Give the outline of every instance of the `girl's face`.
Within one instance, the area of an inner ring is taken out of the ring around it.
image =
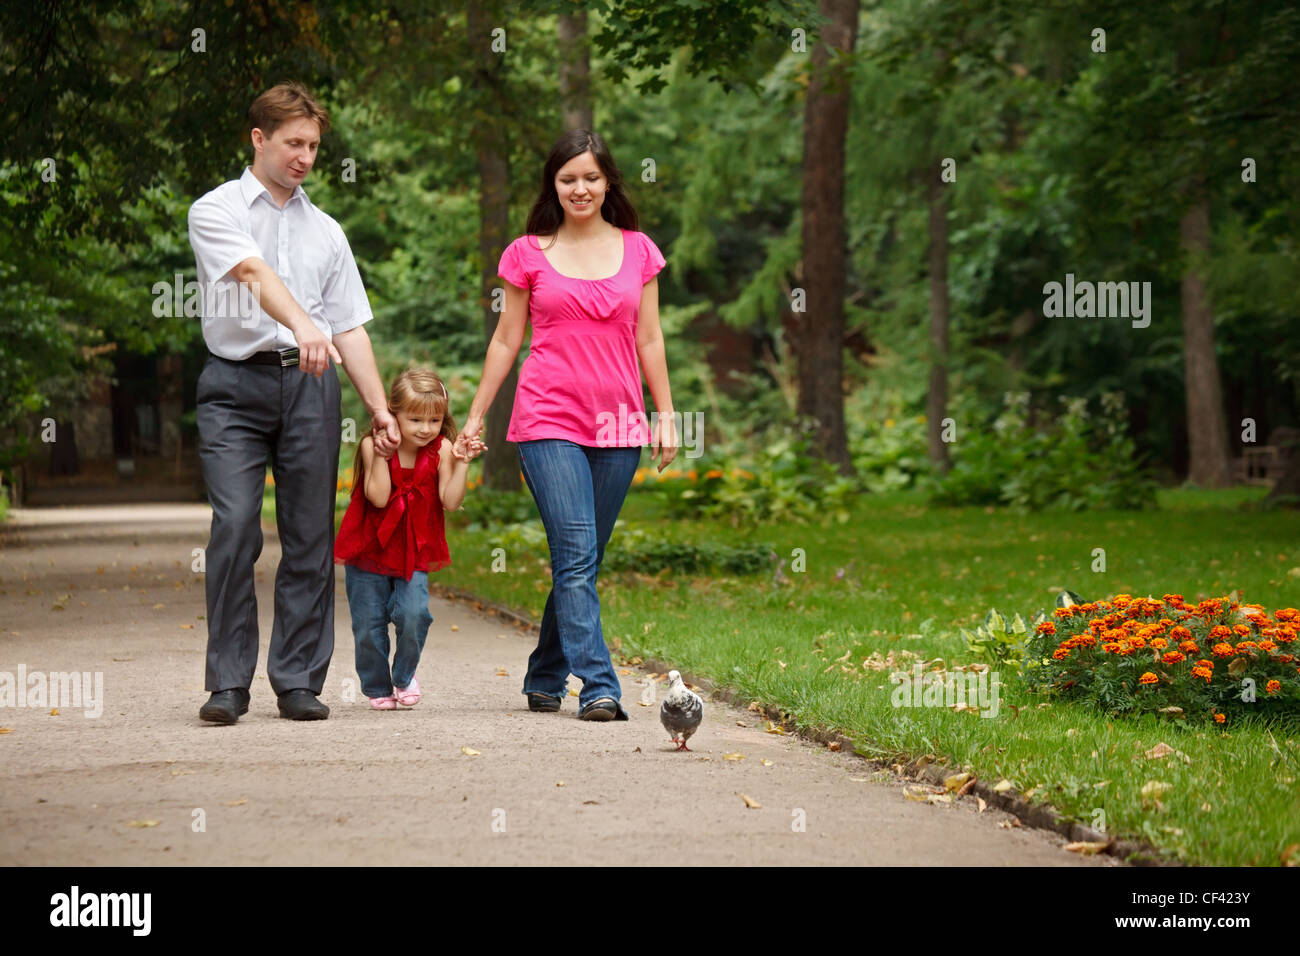
[[[406,411],[400,411],[395,414],[403,440],[411,446],[422,447],[434,439],[440,432],[443,420],[443,415],[434,416],[423,412],[412,414]]]
[[[570,159],[557,173],[555,179],[556,192],[566,217],[583,221],[600,216],[600,209],[608,186],[606,178],[590,149],[589,150]]]

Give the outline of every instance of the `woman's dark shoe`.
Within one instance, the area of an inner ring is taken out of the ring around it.
[[[606,697],[591,702],[580,710],[579,719],[604,722],[616,719],[618,715],[618,704],[614,699]]]
[[[236,724],[238,717],[248,712],[250,699],[249,690],[242,688],[232,688],[212,693],[208,701],[201,707],[199,715],[202,720],[221,724]]]
[[[559,710],[561,706],[561,698],[539,693],[528,693],[528,704],[530,711],[543,712],[555,712]]]
[[[317,720],[326,719],[329,714],[329,708],[317,699],[317,695],[307,689],[294,689],[278,696],[278,707],[281,718],[297,720]]]

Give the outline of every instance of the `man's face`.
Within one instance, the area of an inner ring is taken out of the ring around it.
[[[291,191],[301,184],[314,165],[320,140],[320,126],[315,120],[305,117],[297,117],[282,124],[267,138],[260,129],[253,129],[251,139],[261,164],[260,169],[279,186]]]

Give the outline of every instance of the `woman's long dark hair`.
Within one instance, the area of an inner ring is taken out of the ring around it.
[[[623,177],[603,138],[593,131],[580,129],[567,132],[556,141],[543,168],[539,195],[527,219],[526,234],[542,236],[554,235],[564,220],[564,213],[559,201],[554,182],[557,173],[569,160],[590,150],[607,181],[608,187],[600,211],[603,219],[620,228],[633,231],[638,230],[638,217],[623,188]]]

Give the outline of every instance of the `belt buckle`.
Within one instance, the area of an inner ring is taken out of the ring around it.
[[[297,346],[279,350],[280,362],[281,367],[294,367],[299,365],[299,351]]]

